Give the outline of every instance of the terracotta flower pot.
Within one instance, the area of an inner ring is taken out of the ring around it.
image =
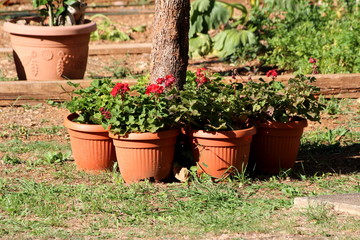
[[[155,133],[131,133],[124,136],[115,135],[110,133],[109,136],[113,138],[114,143],[116,150],[116,154],[121,174],[125,182],[131,183],[146,179],[152,179],[156,181],[162,180],[168,177],[172,170],[176,139],[179,132],[178,130],[168,130]]]
[[[231,131],[203,131],[201,130],[193,131],[191,137],[193,144],[193,154],[195,159],[198,163],[200,173],[204,172],[215,178],[222,178],[227,176],[235,170],[241,172],[246,168],[249,158],[250,146],[252,139],[252,137],[256,132],[255,126],[247,129]]]
[[[263,123],[259,122],[256,123],[257,133],[254,137],[251,146],[251,163],[256,171],[267,173],[278,173],[282,170],[286,170],[291,168],[294,166],[297,156],[300,144],[300,139],[304,129],[307,125],[307,119],[302,119],[304,120],[286,123],[274,122],[267,122]]]
[[[13,55],[19,80],[27,80],[31,81],[46,80],[83,79],[86,68],[88,56],[88,46],[90,38],[90,33],[96,30],[96,23],[88,21],[84,24],[71,26],[56,26],[52,27],[46,26],[40,26],[22,25],[10,22],[6,22],[3,27],[4,31],[9,32],[13,49]]]
[[[64,119],[64,124],[68,129],[72,150],[73,155],[78,170],[83,170],[89,172],[94,172],[94,173],[112,169],[112,167],[116,160],[115,148],[112,142],[112,140],[108,135],[108,131],[104,129],[101,125],[82,124],[71,121],[78,116],[75,114],[71,114]]]

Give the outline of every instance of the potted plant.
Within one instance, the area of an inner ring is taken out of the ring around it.
[[[92,172],[98,172],[106,170],[111,170],[113,165],[116,161],[115,149],[113,145],[112,140],[108,135],[108,131],[102,127],[102,117],[106,118],[110,117],[103,107],[111,100],[109,93],[114,85],[110,79],[98,80],[99,79],[93,81],[89,87],[76,89],[70,101],[66,102],[66,107],[72,113],[64,118],[64,124],[68,129],[73,155],[77,168],[77,169]],[[78,88],[80,84],[74,84],[70,82],[68,84]]]
[[[28,17],[16,18],[4,23],[4,31],[9,32],[13,49],[13,55],[19,80],[27,80],[31,81],[46,80],[83,79],[86,68],[88,55],[88,45],[90,38],[90,33],[96,30],[96,23],[84,19],[86,4],[79,0],[33,0],[34,7],[46,7],[40,10],[41,17]]]
[[[287,170],[294,166],[297,156],[303,130],[307,125],[307,120],[315,121],[319,121],[321,110],[325,107],[317,99],[316,94],[319,94],[319,88],[311,84],[316,81],[315,77],[308,77],[301,74],[289,79],[286,85],[282,82],[276,80],[277,74],[276,70],[270,70],[266,76],[273,78],[269,81],[265,81],[261,79],[257,82],[251,81],[247,82],[244,87],[244,93],[248,98],[248,108],[250,112],[251,119],[257,128],[257,133],[254,137],[252,142],[250,158],[255,170],[265,173],[279,173],[280,170]]]
[[[204,172],[215,178],[223,178],[236,171],[242,172],[247,165],[248,161],[252,136],[256,133],[256,129],[249,124],[245,107],[244,97],[241,94],[242,84],[238,83],[224,83],[222,79],[216,76],[209,76],[205,68],[197,70],[196,74],[192,74],[188,75],[184,90],[180,92],[180,96],[182,104],[178,106],[177,110],[181,113],[180,120],[184,125],[193,147],[193,154],[198,166],[198,173]]]
[[[110,129],[109,135],[113,140],[116,150],[116,154],[119,167],[122,176],[125,182],[130,183],[146,179],[160,181],[170,176],[172,169],[176,139],[180,131],[176,128],[176,122],[177,112],[171,110],[173,105],[177,104],[177,89],[174,87],[175,79],[171,74],[163,78],[159,78],[155,84],[138,84],[129,89],[125,83],[117,83],[114,87],[108,94],[112,100],[105,107],[106,115],[102,114],[103,126]]]

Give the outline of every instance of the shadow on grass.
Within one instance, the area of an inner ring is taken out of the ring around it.
[[[340,146],[340,144],[329,145],[307,144],[302,145],[300,149],[297,162],[293,170],[294,173],[299,173],[303,175],[312,176],[315,174],[333,173],[346,174],[356,173],[360,172],[360,143],[355,143],[344,146]]]

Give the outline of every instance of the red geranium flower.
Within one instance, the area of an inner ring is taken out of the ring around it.
[[[116,96],[119,94],[123,95],[124,94],[128,91],[130,91],[130,89],[128,83],[117,83],[114,87],[111,92],[111,95],[115,97]]]
[[[206,71],[206,68],[200,68],[198,69],[197,70],[196,75],[197,79],[196,77],[196,82],[198,83],[198,87],[199,87],[207,82],[211,81],[210,80],[203,71]]]
[[[170,75],[168,75],[164,78],[158,78],[156,81],[157,84],[160,85],[164,83],[165,83],[165,87],[169,87],[171,86],[175,83],[176,79],[171,73]]]
[[[145,94],[156,93],[160,94],[163,93],[164,89],[164,87],[162,86],[160,86],[156,84],[152,84],[148,86],[146,90]]]
[[[165,78],[165,86],[167,87],[171,86],[175,83],[176,79],[171,73],[169,76],[168,74]]]
[[[267,78],[268,77],[276,78],[278,75],[277,71],[274,69],[273,70],[269,70],[266,74]]]
[[[158,78],[156,81],[156,83],[160,85],[161,84],[164,82],[165,82],[166,79],[164,78]]]

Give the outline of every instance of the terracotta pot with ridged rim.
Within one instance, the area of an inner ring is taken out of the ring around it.
[[[246,129],[230,131],[206,131],[200,130],[192,131],[190,138],[192,139],[193,147],[193,154],[199,168],[198,173],[204,172],[214,178],[223,178],[235,171],[242,172],[246,167],[248,162],[252,137],[256,132],[256,127],[251,127]]]
[[[86,68],[88,56],[90,33],[96,30],[96,23],[87,20],[84,24],[71,26],[40,26],[22,25],[11,22],[6,22],[3,27],[4,31],[9,32],[13,51],[13,55],[19,80],[27,80],[31,81],[50,80],[83,79]]]
[[[116,161],[116,157],[115,148],[113,144],[112,140],[108,135],[108,131],[104,129],[101,125],[82,124],[71,121],[78,116],[74,113],[67,116],[64,120],[64,126],[68,128],[68,131],[70,136],[70,140],[72,151],[76,166],[78,170],[83,170],[87,172],[97,173],[103,171],[112,170],[113,165]]]
[[[254,137],[251,146],[251,151],[250,158],[251,164],[257,172],[277,174],[282,170],[287,170],[294,167],[300,145],[300,140],[303,133],[303,129],[307,126],[307,119],[302,119],[300,120],[287,123],[275,122],[271,121],[265,122],[256,122],[255,124],[257,128],[257,133]]]
[[[179,133],[178,129],[172,129],[170,130],[161,131],[154,133],[130,133],[124,136],[115,135],[111,133],[108,134],[113,139],[116,150],[116,155],[121,175],[126,183],[132,183],[147,179],[154,180],[157,182],[167,178],[171,174],[174,156],[176,139]]]

